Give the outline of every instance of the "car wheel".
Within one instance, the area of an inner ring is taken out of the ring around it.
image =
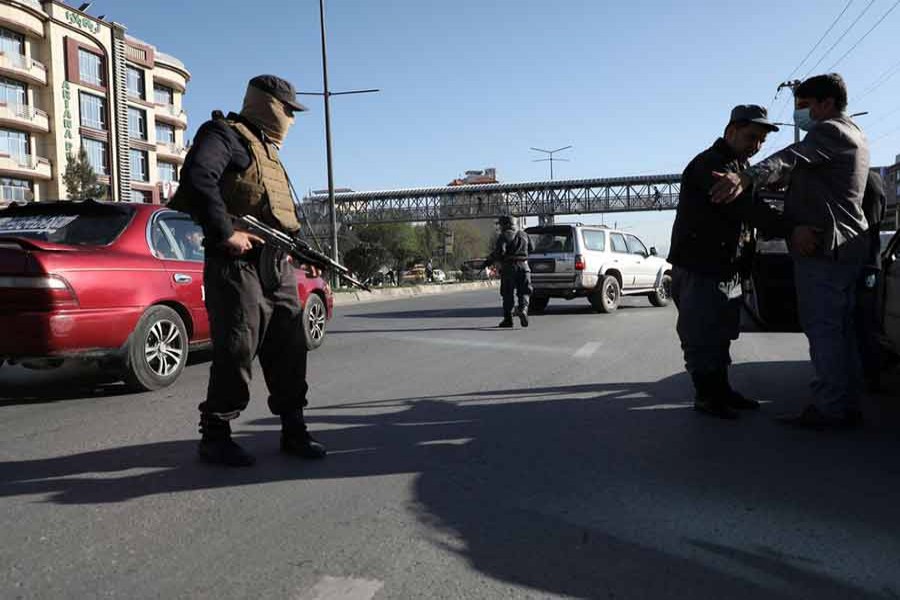
[[[598,312],[603,313],[609,313],[613,312],[617,309],[621,296],[621,290],[617,279],[613,276],[608,275],[603,277],[594,292],[589,296],[589,300],[594,309]]]
[[[529,304],[529,311],[534,314],[539,314],[544,312],[549,302],[550,297],[532,297]]]
[[[656,307],[665,307],[670,303],[672,278],[670,274],[664,274],[662,277],[661,283],[658,289],[649,295],[649,299],[652,305]]]
[[[311,294],[308,298],[303,311],[304,332],[307,348],[310,350],[315,350],[321,346],[325,338],[327,322],[327,312],[325,304],[319,296],[315,294]]]
[[[186,328],[182,319],[176,311],[166,306],[152,306],[142,317],[132,335],[127,349],[125,381],[130,388],[141,391],[154,391],[171,385],[180,375],[186,365],[189,348],[189,342]]]

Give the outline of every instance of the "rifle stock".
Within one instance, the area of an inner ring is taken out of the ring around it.
[[[304,241],[267,225],[250,215],[233,218],[240,228],[261,238],[268,244],[278,248],[304,264],[310,265],[320,269],[334,272],[340,279],[358,288],[371,292],[370,288],[365,284],[352,277],[348,268],[335,261],[326,255],[314,249]]]

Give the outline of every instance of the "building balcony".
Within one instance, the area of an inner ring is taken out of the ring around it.
[[[186,148],[169,143],[159,142],[156,147],[158,159],[165,160],[174,161],[178,163],[183,163],[187,152]]]
[[[43,111],[24,104],[10,104],[0,103],[0,125],[7,126],[22,130],[39,133],[46,133],[50,131],[50,124],[48,115]]]
[[[14,155],[0,150],[0,176],[31,179],[50,180],[52,177],[52,168],[49,160],[45,158],[32,155]]]
[[[157,104],[155,107],[155,115],[158,120],[171,124],[183,129],[187,128],[187,113],[182,109],[172,105],[161,105]]]
[[[36,60],[30,59],[23,55],[13,54],[6,52],[0,52],[0,75],[5,75],[15,79],[36,85],[46,86],[48,80],[47,67]]]

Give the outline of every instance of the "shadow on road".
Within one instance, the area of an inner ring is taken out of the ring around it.
[[[894,435],[866,431],[837,435],[797,432],[780,428],[765,413],[749,415],[735,423],[701,417],[686,408],[690,387],[685,375],[677,375],[661,381],[510,389],[342,404],[309,410],[311,425],[329,425],[318,435],[334,452],[326,461],[301,463],[277,453],[277,420],[271,417],[237,425],[241,441],[261,459],[254,469],[226,470],[205,466],[194,460],[194,439],[123,447],[53,458],[0,463],[0,496],[46,495],[46,501],[74,505],[114,503],[147,496],[217,488],[236,488],[276,482],[414,474],[415,515],[432,530],[433,543],[460,556],[484,575],[541,592],[585,598],[873,599],[897,598],[898,580],[881,581],[877,592],[827,570],[813,554],[834,543],[866,560],[889,560],[896,547],[884,542],[885,532],[900,531],[900,443]],[[741,364],[734,368],[734,379],[744,389],[778,401],[778,408],[794,408],[805,387],[808,364],[791,362]],[[797,545],[794,534],[816,541]],[[783,549],[771,540],[785,540]]]

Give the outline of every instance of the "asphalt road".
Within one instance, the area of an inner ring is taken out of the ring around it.
[[[197,404],[204,395],[208,365],[199,356],[175,386],[157,393],[129,395],[91,371],[72,369],[40,374],[0,369],[0,598],[253,598],[305,600],[557,598],[900,599],[900,438],[895,417],[900,398],[873,397],[866,407],[871,426],[853,433],[821,434],[788,430],[771,421],[772,414],[804,404],[809,376],[804,338],[796,334],[746,333],[735,349],[734,383],[766,402],[761,412],[727,423],[694,414],[674,332],[675,311],[633,298],[616,315],[594,315],[584,301],[554,304],[526,330],[497,330],[498,299],[494,290],[341,308],[323,348],[311,355],[311,423],[332,452],[324,462],[304,462],[278,454],[278,421],[267,413],[262,377],[255,382],[256,400],[235,425],[242,441],[260,459],[252,469],[230,470],[203,465],[195,459]]]

